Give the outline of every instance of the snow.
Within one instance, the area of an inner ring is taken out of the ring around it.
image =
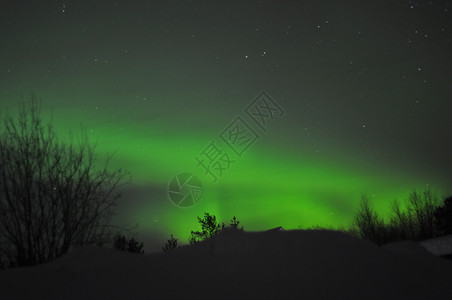
[[[398,241],[400,242],[396,242],[384,245],[382,248],[387,250],[405,254],[417,257],[425,256],[429,256],[432,254],[427,249],[418,243],[413,241]]]
[[[93,247],[80,248],[51,263],[35,267],[6,270],[0,272],[0,298],[5,299],[155,299],[167,298],[264,299],[422,299],[444,298],[452,293],[452,262],[432,255],[415,243],[401,242],[379,247],[368,241],[358,239],[339,232],[323,230],[301,230],[250,232],[225,230],[213,239],[190,246],[182,246],[171,252],[140,255]]]
[[[447,235],[439,237],[423,241],[420,242],[421,245],[427,249],[427,250],[436,255],[448,255],[452,254],[452,235]]]

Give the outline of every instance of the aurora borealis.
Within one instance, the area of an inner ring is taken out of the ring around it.
[[[196,229],[196,217],[210,211],[226,223],[235,215],[247,230],[262,230],[278,226],[288,229],[310,227],[316,225],[330,226],[347,225],[355,212],[362,193],[370,196],[379,212],[385,213],[393,199],[404,200],[411,190],[432,187],[441,195],[452,193],[452,132],[450,128],[452,85],[452,29],[451,6],[448,1],[348,1],[344,4],[337,1],[146,1],[8,1],[0,3],[1,40],[0,57],[0,113],[16,111],[22,93],[26,100],[33,90],[42,101],[44,117],[53,113],[54,124],[61,138],[68,137],[70,128],[76,136],[84,126],[92,141],[98,141],[97,153],[115,153],[111,167],[128,169],[133,177],[132,183],[125,188],[118,209],[117,222],[121,224],[139,224],[138,239],[143,240],[147,251],[158,250],[171,233],[184,242],[192,229]],[[236,161],[214,184],[194,159],[212,140],[221,141],[219,136],[237,116],[246,116],[244,110],[262,91],[266,91],[284,109],[284,114],[269,123],[267,133],[254,126],[260,138],[240,156],[233,156]],[[167,186],[172,177],[183,172],[196,173],[203,183],[203,196],[195,207],[180,209],[168,201]]]

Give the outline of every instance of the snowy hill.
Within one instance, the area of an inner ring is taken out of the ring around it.
[[[235,231],[224,231],[214,239],[191,246],[183,246],[169,253],[139,255],[92,247],[80,248],[51,263],[36,267],[0,271],[0,298],[5,299],[159,299],[163,298],[240,299],[423,299],[443,298],[452,294],[452,262],[434,256],[417,244],[408,242],[397,243],[383,247],[338,232],[328,231],[273,231],[254,233]]]

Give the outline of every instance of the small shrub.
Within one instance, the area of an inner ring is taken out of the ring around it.
[[[139,242],[132,237],[133,238],[130,238],[128,242],[127,251],[130,252],[134,253],[143,254],[144,252],[143,248],[144,246],[142,242]]]
[[[133,253],[143,254],[144,252],[143,248],[144,246],[142,242],[138,242],[135,238],[131,237],[132,238],[128,239],[123,235],[119,234],[117,234],[114,240],[114,248],[118,250],[125,251]]]
[[[171,233],[171,238],[168,240],[167,241],[164,247],[162,247],[163,252],[164,251],[167,251],[175,249],[177,246],[177,239],[174,238],[172,234]]]
[[[118,250],[125,251],[127,251],[127,240],[125,236],[123,235],[118,235],[120,234],[116,235],[116,236],[114,240],[114,248]]]
[[[243,231],[243,225],[240,229],[239,227],[239,223],[240,223],[236,218],[234,215],[233,219],[231,219],[230,227],[234,229],[241,230]]]

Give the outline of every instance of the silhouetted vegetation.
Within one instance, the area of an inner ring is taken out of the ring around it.
[[[200,241],[214,237],[217,234],[226,227],[224,223],[220,224],[216,219],[216,215],[211,215],[205,212],[203,218],[197,216],[198,222],[201,226],[201,231],[192,231],[189,239],[190,245]],[[243,230],[243,227],[239,228],[238,226],[240,222],[234,216],[230,223],[230,227],[238,230]]]
[[[130,252],[134,253],[143,254],[144,253],[143,246],[144,246],[142,242],[139,242],[132,237],[132,238],[129,239],[127,247],[127,251]]]
[[[440,234],[452,234],[452,196],[445,199],[443,205],[439,207],[435,210],[435,224]]]
[[[44,124],[40,116],[40,107],[36,96],[32,95],[29,104],[21,103],[18,117],[3,116],[1,125],[0,140],[0,259],[7,261],[9,266],[22,266],[33,265],[50,261],[65,254],[73,247],[88,244],[104,245],[110,241],[110,221],[116,201],[120,195],[115,192],[127,174],[120,170],[109,172],[108,167],[109,157],[102,168],[96,170],[95,163],[94,147],[89,144],[86,134],[82,134],[81,140],[77,146],[60,142],[56,137],[52,122]]]
[[[171,235],[171,236],[169,240],[168,239],[164,247],[162,247],[162,250],[165,251],[172,250],[176,248],[177,246],[177,239],[174,238],[172,234]]]
[[[221,231],[221,229],[225,227],[224,222],[221,226],[217,221],[215,215],[210,215],[210,214],[206,212],[203,218],[197,216],[198,222],[201,226],[201,231],[191,231],[191,236],[189,240],[190,244],[196,243],[196,242],[210,238],[214,236]]]
[[[371,204],[367,196],[363,194],[360,204],[360,208],[358,212],[355,217],[355,224],[362,238],[367,239],[374,241],[379,244],[384,241],[385,237],[384,223],[382,218],[379,217],[374,209]]]
[[[231,228],[241,230],[243,231],[243,226],[239,228],[239,224],[240,222],[236,219],[235,215],[232,220],[231,218],[230,226]]]
[[[138,242],[136,239],[132,237],[128,239],[123,235],[119,234],[117,234],[114,239],[114,248],[118,250],[125,251],[133,253],[143,254],[144,252],[143,248],[144,246],[142,242]]]
[[[360,204],[360,208],[358,212],[355,216],[352,232],[363,238],[371,240],[380,245],[399,240],[422,240],[431,238],[447,232],[450,228],[452,222],[450,221],[452,201],[446,201],[442,207],[436,194],[429,190],[421,192],[414,191],[410,193],[405,205],[403,208],[397,200],[393,202],[392,209],[389,222],[385,223],[383,218],[379,216],[372,206],[367,196],[363,195]]]

